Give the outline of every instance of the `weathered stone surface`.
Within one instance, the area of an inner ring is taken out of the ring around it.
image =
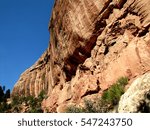
[[[48,91],[46,92],[50,91],[50,87],[49,89],[50,84],[51,84],[49,80],[50,76],[50,68],[49,64],[50,60],[50,55],[48,51],[48,49],[39,59],[36,63],[24,72],[20,77],[17,83],[16,83],[14,88],[13,89],[12,96],[15,95],[21,95],[30,96],[28,95],[38,96],[39,93],[43,90]]]
[[[123,112],[128,113],[146,112],[150,112],[150,97],[149,99],[150,91],[150,73],[147,73],[143,75],[138,78],[131,84],[129,88],[126,92],[121,98],[119,104],[118,112],[123,113]]]
[[[29,69],[23,74],[18,82],[14,87],[13,94],[23,92],[27,95],[29,94],[36,95],[48,85],[47,89],[49,97],[45,100],[43,102],[42,106],[45,111],[54,112],[63,112],[68,104],[81,104],[86,97],[91,98],[96,95],[98,96],[118,79],[123,76],[127,76],[131,80],[149,71],[150,69],[150,34],[149,30],[150,24],[150,0],[74,0],[56,0],[53,11],[51,20],[49,25],[49,29],[51,37],[49,46],[47,52],[49,58],[46,64],[42,64],[39,70],[35,69]],[[38,64],[45,56],[44,54],[32,68],[37,68]],[[42,76],[44,72],[46,74],[44,83],[42,83]]]

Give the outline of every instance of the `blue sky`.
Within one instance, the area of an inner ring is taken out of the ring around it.
[[[48,47],[49,39],[48,25],[54,0],[0,0],[0,85],[5,85],[7,89],[10,88],[11,90],[18,79],[21,73],[25,71],[28,68],[35,63],[35,62],[41,55],[46,49]]]

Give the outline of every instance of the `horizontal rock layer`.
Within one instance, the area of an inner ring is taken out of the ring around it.
[[[42,89],[46,90],[48,94],[48,98],[43,101],[43,109],[48,110],[51,112],[63,112],[68,104],[82,104],[83,99],[90,99],[101,95],[101,93],[116,81],[119,77],[125,76],[132,80],[140,75],[142,75],[150,70],[150,35],[149,31],[150,21],[150,12],[149,8],[150,4],[150,0],[91,0],[56,0],[53,11],[51,20],[49,25],[50,37],[50,44],[47,51],[43,55],[35,64],[21,75],[20,79],[15,86],[12,94],[17,94],[15,93],[37,96]]]

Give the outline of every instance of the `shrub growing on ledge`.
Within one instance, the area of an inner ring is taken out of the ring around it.
[[[117,105],[119,101],[122,94],[124,94],[124,89],[125,85],[129,84],[128,83],[128,79],[125,77],[123,77],[121,78],[107,90],[103,93],[102,98],[102,100],[109,104],[113,105]]]
[[[85,100],[84,103],[84,107],[70,106],[66,109],[66,112],[69,113],[104,113],[108,112],[112,109],[113,109],[114,106],[118,104],[119,101],[122,94],[124,94],[124,88],[126,84],[127,86],[128,82],[128,78],[124,77],[122,77],[107,90],[104,92],[101,98],[97,99],[94,101]]]

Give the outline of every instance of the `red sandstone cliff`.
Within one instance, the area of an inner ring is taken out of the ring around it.
[[[47,50],[36,63],[22,74],[19,80],[14,87],[12,95],[17,93],[21,94],[37,96],[43,89],[47,91],[48,97],[47,99],[43,101],[43,109],[48,110],[51,112],[62,112],[68,104],[80,104],[86,98],[92,98],[99,95],[119,78],[126,75],[130,80],[134,79],[140,75],[142,75],[150,70],[150,34],[149,30],[150,24],[150,0],[73,0],[56,0],[49,25],[50,37],[50,44]]]

